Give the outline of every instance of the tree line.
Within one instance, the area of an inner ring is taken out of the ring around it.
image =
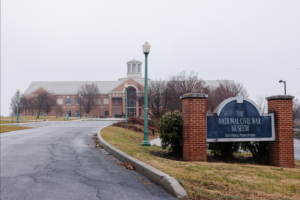
[[[19,113],[23,112],[33,115],[37,114],[37,117],[39,117],[41,112],[42,111],[48,115],[53,110],[56,116],[56,117],[61,116],[63,113],[62,105],[57,103],[57,96],[53,94],[53,92],[49,93],[44,91],[41,91],[31,96],[27,96],[20,92],[19,97]],[[78,88],[76,95],[80,95],[79,99],[79,103],[82,107],[82,111],[88,114],[92,111],[91,110],[100,105],[100,91],[97,85],[92,83],[92,84],[85,83]],[[10,105],[12,110],[15,115],[17,114],[17,91],[12,98]]]
[[[203,93],[208,95],[206,106],[206,110],[209,112],[213,112],[222,101],[228,98],[233,97],[240,95],[248,98],[248,94],[246,89],[241,83],[237,83],[232,81],[226,80],[219,81],[219,85],[213,86],[207,85],[203,79],[199,77],[198,72],[192,71],[188,74],[186,71],[182,71],[177,75],[173,75],[165,80],[161,80],[161,79],[150,82],[148,88],[148,107],[151,117],[158,118],[168,112],[178,111],[181,112],[182,110],[182,102],[180,96],[189,93]],[[138,96],[142,99],[144,98],[144,94],[139,92]],[[143,107],[145,102],[141,101]]]
[[[226,80],[221,80],[218,85],[213,86],[211,85],[207,85],[203,79],[199,77],[199,73],[194,71],[187,73],[185,70],[176,75],[172,75],[164,80],[159,79],[150,82],[148,86],[148,103],[149,115],[154,118],[159,118],[168,112],[178,111],[182,112],[182,103],[180,96],[189,93],[204,93],[208,95],[206,106],[207,112],[214,112],[218,105],[227,98],[234,97],[238,95],[248,97],[247,89],[242,84],[237,82]],[[37,113],[38,117],[42,110],[47,115],[52,111],[54,111],[56,116],[63,114],[62,105],[57,104],[57,97],[52,93],[44,92],[42,91],[31,97],[27,97],[20,92],[20,96],[19,113],[25,111],[32,115]],[[78,99],[84,113],[88,114],[95,108],[100,107],[100,91],[97,85],[92,83],[91,84],[85,83],[80,86],[77,90]],[[294,120],[300,120],[300,104],[298,99],[294,97],[293,104],[293,114]],[[261,95],[257,97],[256,101],[263,114],[267,112],[267,104],[264,96]],[[11,98],[11,107],[14,113],[17,114],[17,93]],[[144,93],[139,91],[136,95],[139,100],[141,107],[144,107]],[[143,91],[142,86],[139,86],[138,90]]]
[[[249,96],[247,90],[242,83],[226,80],[220,80],[218,85],[207,85],[204,80],[200,77],[198,72],[192,71],[188,74],[185,70],[176,75],[172,75],[165,80],[158,79],[150,82],[148,86],[148,103],[149,115],[155,118],[159,118],[168,112],[178,111],[182,113],[182,102],[180,96],[189,93],[203,93],[208,95],[208,98],[206,100],[206,108],[207,112],[213,113],[220,103],[225,100],[231,97],[240,96],[247,97]],[[267,113],[267,106],[266,95],[260,95],[256,97],[256,102],[262,113]],[[300,103],[298,99],[294,97],[293,102],[293,116],[294,120],[300,120]],[[137,97],[141,98],[140,103],[144,107],[144,93],[137,93]],[[139,90],[142,90],[141,85]]]

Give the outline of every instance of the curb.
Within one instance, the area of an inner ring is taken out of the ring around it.
[[[114,147],[105,141],[104,140],[101,136],[100,130],[99,130],[97,135],[100,143],[102,144],[104,149],[117,158],[121,161],[124,162],[129,162],[134,166],[135,170],[155,183],[159,185],[178,198],[182,198],[188,196],[186,192],[176,179],[141,161],[129,155]]]

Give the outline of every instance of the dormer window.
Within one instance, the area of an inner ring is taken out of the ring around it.
[[[130,64],[128,64],[128,72],[130,72]]]
[[[136,64],[132,64],[132,72],[136,72]]]
[[[139,63],[138,66],[138,72],[141,72],[141,67]]]

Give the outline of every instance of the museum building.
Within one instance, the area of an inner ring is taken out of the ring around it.
[[[100,96],[96,106],[92,110],[89,114],[89,117],[106,116],[120,115],[125,113],[125,91],[124,84],[128,84],[127,96],[128,102],[127,107],[129,115],[136,116],[144,116],[144,111],[141,107],[140,98],[137,97],[144,91],[144,79],[142,76],[142,62],[135,60],[127,61],[126,67],[127,73],[127,77],[118,79],[117,81],[35,81],[31,83],[24,93],[27,97],[31,97],[42,91],[54,94],[57,98],[57,104],[61,105],[65,114],[69,109],[69,116],[76,117],[80,116],[80,98],[77,94],[77,91],[80,86],[87,83],[92,84],[93,83],[97,85],[100,91]],[[219,86],[219,81],[205,81],[207,85],[215,86]],[[86,116],[82,108],[81,110],[81,117]],[[55,112],[51,110],[50,116],[55,116]],[[23,115],[28,115],[29,111],[24,111]],[[148,79],[148,83],[152,80]]]

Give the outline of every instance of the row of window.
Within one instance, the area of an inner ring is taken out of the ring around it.
[[[66,117],[67,117],[67,114],[70,118],[72,116],[72,112],[70,111],[66,111],[66,114],[62,114]],[[80,111],[76,111],[76,113],[75,117],[80,117]],[[104,111],[104,115],[107,116],[109,116],[109,111]],[[81,117],[83,117],[82,115]]]
[[[136,105],[136,101],[131,99],[129,100],[128,101],[128,107],[135,107]],[[70,99],[66,99],[66,105],[72,105],[73,103],[72,99],[68,98]],[[75,105],[79,105],[80,103],[80,99],[75,99]],[[100,104],[101,102],[101,100],[99,99],[95,99],[95,104]],[[57,103],[59,104],[63,104],[63,103],[62,99],[57,99]],[[104,104],[108,104],[108,102],[109,104],[108,99],[104,99]],[[119,101],[117,100],[115,100],[115,105],[118,105],[119,103]]]
[[[129,108],[127,109],[128,113],[126,113],[130,116],[136,116],[136,109],[134,108]],[[72,117],[72,112],[70,111],[66,111],[66,114],[64,114],[63,113],[64,117],[70,116],[68,117]],[[76,111],[76,113],[75,117],[80,117],[80,111]],[[104,111],[104,115],[107,116],[109,116],[109,111]],[[114,115],[119,115],[119,111],[114,111]],[[139,108],[139,114],[141,117],[141,108]],[[40,116],[43,116],[43,112],[40,112]],[[123,112],[122,114],[124,114]],[[82,115],[81,117],[83,117]]]
[[[73,99],[69,99],[71,98],[67,99],[66,100],[66,105],[72,105],[73,103]],[[59,98],[58,100],[57,98],[57,103],[61,105],[63,104],[63,99]],[[95,100],[95,104],[101,104],[101,99],[95,99],[94,102]],[[75,105],[79,105],[80,103],[80,99],[78,98],[79,99],[75,99]],[[109,99],[104,99],[103,103],[105,104],[109,104]],[[118,104],[118,102],[115,103]]]
[[[128,72],[141,72],[141,65],[139,64],[137,64],[137,68],[136,69],[136,64],[132,64],[131,68],[129,63],[128,65]]]

